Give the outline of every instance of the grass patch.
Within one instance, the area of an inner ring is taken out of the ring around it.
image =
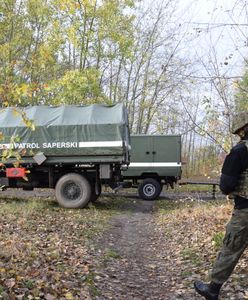
[[[206,212],[211,209],[219,207],[229,206],[233,203],[229,200],[222,200],[224,199],[218,200],[210,200],[206,201],[200,200],[191,199],[179,200],[163,200],[165,199],[156,201],[155,207],[161,214],[170,212],[175,211],[173,212],[181,211],[185,211],[189,210],[189,213],[195,212],[198,210],[204,210],[204,212]]]
[[[181,275],[184,279],[185,278],[189,277],[194,273],[192,271],[186,270],[182,272]]]
[[[174,190],[176,192],[207,192],[212,193],[213,189],[213,185],[209,184],[211,185],[194,184],[181,185],[177,184],[176,184]],[[216,192],[220,192],[219,186],[217,184],[216,187]]]
[[[222,246],[225,233],[222,231],[220,232],[214,233],[212,240],[212,243],[216,250],[219,250],[221,247]]]
[[[0,287],[0,295],[4,292],[4,288],[1,284]]]
[[[95,276],[94,272],[90,270],[86,277],[85,278],[85,282],[87,285],[89,289],[90,293],[91,296],[95,297],[99,296],[100,293],[95,284],[95,279],[94,281]]]
[[[183,259],[184,260],[189,262],[195,266],[198,266],[201,262],[201,260],[198,254],[197,252],[196,254],[196,250],[188,248],[189,249],[185,249],[181,251],[181,255]]]
[[[33,280],[25,280],[23,284],[25,288],[32,289],[34,287],[35,283]]]
[[[113,259],[117,259],[121,258],[121,256],[116,250],[112,249],[108,249],[104,256],[105,261],[106,260]]]
[[[28,215],[34,211],[54,207],[54,202],[45,200],[35,199],[28,200],[15,198],[7,199],[0,198],[1,209],[0,214],[16,214],[21,215],[19,214],[24,214]]]

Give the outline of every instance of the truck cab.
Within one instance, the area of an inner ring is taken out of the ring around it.
[[[173,188],[174,184],[181,178],[181,135],[131,135],[131,141],[130,164],[127,170],[123,171],[123,177],[125,181],[132,181],[132,187],[137,187],[140,198],[147,200],[153,200],[158,198],[164,185]]]

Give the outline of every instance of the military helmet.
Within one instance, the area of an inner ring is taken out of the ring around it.
[[[237,114],[233,117],[233,119],[231,131],[234,135],[235,134],[241,129],[247,125],[248,125],[248,112],[241,112]]]

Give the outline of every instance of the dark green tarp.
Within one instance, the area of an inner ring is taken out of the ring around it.
[[[26,156],[31,156],[38,152],[42,152],[47,156],[102,156],[106,155],[119,156],[127,155],[129,143],[128,118],[126,109],[123,104],[117,104],[112,106],[98,105],[97,104],[86,106],[59,106],[55,107],[43,106],[37,106],[27,107],[22,109],[9,107],[9,108],[0,109],[0,131],[4,136],[4,140],[0,141],[0,148],[2,149],[14,146],[10,142],[11,136],[15,136],[14,148],[19,149],[26,149]],[[27,118],[33,122],[36,130],[32,130],[25,125],[22,116],[15,111],[24,112]]]

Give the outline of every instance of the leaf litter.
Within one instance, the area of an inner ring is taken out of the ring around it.
[[[225,201],[174,201],[164,199],[154,202],[116,196],[107,197],[103,196],[98,203],[83,210],[71,210],[59,208],[53,201],[36,199],[31,201],[15,200],[0,200],[1,207],[0,218],[0,299],[12,300],[41,299],[51,300],[60,299],[71,300],[75,299],[118,300],[201,299],[193,289],[193,281],[199,279],[208,280],[208,274],[221,243],[226,224],[231,214],[232,204]],[[248,299],[247,270],[247,258],[245,254],[240,261],[234,273],[224,286],[221,295],[221,299]]]

